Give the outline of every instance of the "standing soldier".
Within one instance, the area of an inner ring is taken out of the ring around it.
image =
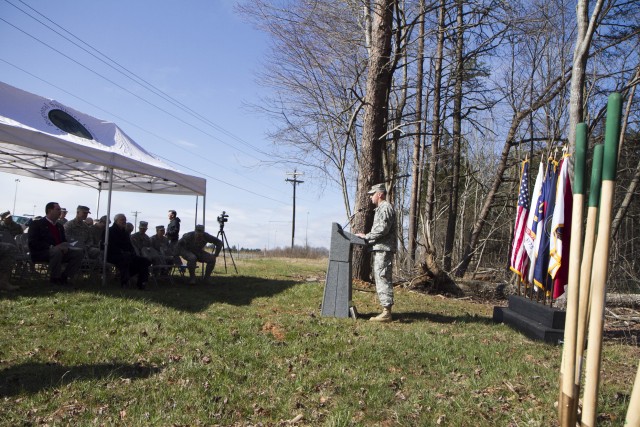
[[[383,308],[382,313],[377,316],[370,318],[370,321],[379,322],[390,322],[392,318],[391,310],[394,303],[394,297],[392,279],[393,257],[397,249],[396,216],[394,208],[386,199],[387,190],[384,184],[375,184],[368,190],[372,203],[376,206],[372,228],[368,234],[358,234],[358,236],[365,239],[368,245],[372,245],[373,259],[373,270],[378,298]]]
[[[179,250],[179,254],[187,260],[187,266],[190,277],[189,284],[195,284],[196,280],[195,275],[195,268],[198,261],[206,263],[205,276],[205,280],[209,279],[215,266],[217,256],[222,248],[222,241],[215,237],[205,232],[203,225],[196,225],[195,231],[184,234],[178,243]],[[212,254],[204,250],[207,243],[213,243],[215,246],[215,252]]]
[[[168,215],[169,223],[166,230],[166,236],[168,239],[171,246],[175,245],[179,241],[180,224],[181,220],[177,216],[176,210],[169,210]]]
[[[180,225],[181,220],[177,216],[177,212],[174,210],[169,210],[168,215],[169,223],[166,230],[166,236],[169,241],[169,245],[173,253],[174,257],[174,263],[177,264],[181,263],[179,256],[177,245],[179,239]]]
[[[23,228],[18,223],[14,222],[10,211],[7,211],[0,214],[1,223],[0,224],[0,229],[4,229],[8,231],[11,235],[14,239],[18,234],[23,234],[24,232]]]

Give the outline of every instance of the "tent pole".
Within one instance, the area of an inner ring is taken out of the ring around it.
[[[106,270],[107,258],[109,234],[108,230],[110,221],[111,198],[112,194],[113,172],[112,166],[109,170],[109,183],[107,207],[107,219],[105,227],[104,248],[103,264],[102,285],[105,286],[106,284]]]
[[[198,223],[198,195],[196,195],[196,200],[195,213],[194,230],[195,228],[195,227]]]
[[[100,208],[100,202],[102,186],[102,181],[101,181],[99,182],[98,183],[98,192],[97,196],[96,207],[95,218],[99,219],[100,215],[99,216]]]
[[[206,194],[207,193],[203,194],[203,198],[202,209],[203,210],[202,217],[203,219],[202,224],[205,225],[206,221],[205,215],[206,207]]]

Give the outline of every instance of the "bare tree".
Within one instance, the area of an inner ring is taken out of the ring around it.
[[[373,220],[373,211],[369,209],[370,201],[367,192],[371,185],[384,181],[382,174],[382,154],[384,148],[387,121],[388,101],[393,72],[391,56],[391,45],[393,22],[393,8],[396,0],[375,0],[371,11],[372,21],[371,43],[367,78],[362,136],[361,153],[355,208],[357,212],[353,229],[358,232],[366,232],[371,227]],[[353,255],[353,276],[367,281],[370,271],[370,266],[367,258],[362,250],[356,250]]]

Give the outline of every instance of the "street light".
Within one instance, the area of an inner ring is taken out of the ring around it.
[[[18,184],[20,181],[20,179],[15,179],[15,187],[14,198],[14,202],[13,207],[12,214],[15,215],[16,202],[17,196],[17,192]]]

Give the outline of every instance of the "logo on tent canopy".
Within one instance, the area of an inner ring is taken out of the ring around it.
[[[92,140],[94,139],[90,132],[76,119],[65,111],[58,109],[53,109],[48,112],[48,118],[56,127],[65,132],[82,138]]]

